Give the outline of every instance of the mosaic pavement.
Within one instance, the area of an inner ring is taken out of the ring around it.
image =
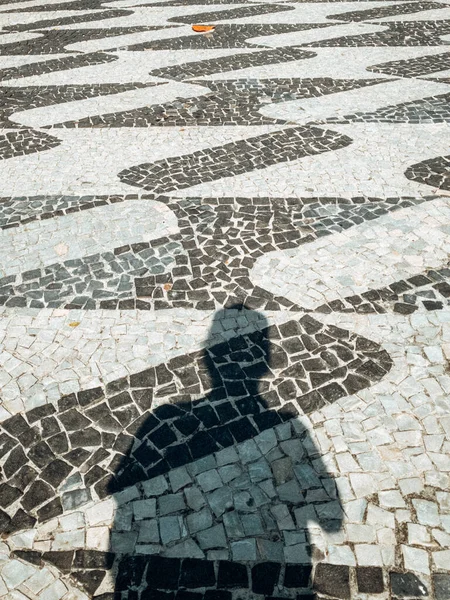
[[[450,0],[303,1],[299,0],[0,0],[0,598],[11,600],[450,600]],[[192,24],[216,25],[209,33],[194,33]]]

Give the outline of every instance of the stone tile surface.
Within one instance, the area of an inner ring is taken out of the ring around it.
[[[446,600],[450,599],[450,243],[449,71],[450,11],[448,0],[385,1],[163,0],[140,2],[101,0],[1,0],[0,17],[0,598],[7,600]],[[193,25],[212,25],[207,32],[194,31]]]

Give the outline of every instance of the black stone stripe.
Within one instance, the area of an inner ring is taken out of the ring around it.
[[[411,123],[415,124],[426,123],[441,123],[450,122],[450,93],[436,96],[424,98],[404,103],[382,107],[375,111],[366,113],[359,113],[330,118],[324,121],[328,124],[367,123],[375,122],[386,123]]]
[[[443,9],[446,5],[436,2],[423,2],[418,1],[402,4],[348,12],[344,13],[329,15],[326,17],[329,19],[358,22],[361,21],[368,21],[374,19],[380,19],[384,17],[420,12],[426,10]]]
[[[230,177],[255,170],[265,169],[269,166],[298,159],[307,156],[319,154],[348,146],[353,141],[349,137],[314,127],[305,126],[286,129],[199,151],[179,157],[166,159],[133,167],[119,173],[120,180],[129,185],[142,188],[157,194],[166,194],[176,190],[185,189],[204,182]]]
[[[402,77],[417,77],[431,74],[443,70],[448,70],[450,63],[450,52],[446,52],[440,54],[423,56],[416,58],[393,61],[378,64],[367,67],[367,70],[384,74]]]
[[[192,6],[193,3],[192,0],[162,0],[163,1],[152,3],[140,4],[140,6],[154,7],[169,6],[167,7],[186,6]],[[243,4],[242,0],[195,0],[195,6],[206,5],[222,5]],[[342,1],[340,0],[333,0],[336,1]]]
[[[236,589],[246,593],[251,590],[268,598],[274,593],[275,584],[292,591],[303,591],[300,597],[309,590],[340,598],[351,598],[351,581],[356,582],[357,593],[375,595],[390,592],[395,598],[414,597],[429,597],[429,586],[434,590],[436,600],[447,600],[450,587],[450,574],[432,573],[431,585],[423,581],[416,573],[389,570],[384,567],[369,567],[319,563],[312,575],[310,565],[290,564],[280,571],[272,562],[260,563],[259,567],[233,562],[167,558],[143,555],[122,558],[120,572],[123,576],[118,587],[123,587],[126,574],[133,577],[133,584],[144,579],[149,588],[146,593],[148,597],[163,597],[167,600],[186,600],[187,596],[196,600],[212,600],[213,596],[222,600],[232,600],[231,590]],[[49,564],[70,575],[89,594],[93,596],[110,568],[115,557],[112,553],[92,550],[74,550],[66,552],[44,552],[15,550],[12,555],[16,558],[41,567]],[[181,590],[180,578],[184,584],[188,580],[191,585]],[[191,581],[202,583],[202,587],[192,587]],[[304,598],[313,598],[313,594],[306,594]],[[203,587],[207,592],[198,591]]]
[[[150,72],[151,76],[180,80],[196,78],[208,75],[252,67],[295,61],[314,57],[317,53],[301,50],[297,48],[284,47],[275,49],[265,50],[244,54],[238,54],[199,61],[192,62],[155,69]],[[207,86],[210,82],[202,82]]]
[[[31,23],[18,24],[4,28],[7,31],[13,32],[24,31],[32,31],[38,29],[57,27],[72,24],[85,23],[102,20],[129,16],[134,14],[133,10],[116,9],[114,10],[106,10],[94,13],[88,13],[79,15],[57,18],[38,21]],[[49,9],[51,13],[53,9]]]
[[[428,159],[410,166],[405,172],[405,176],[409,179],[439,189],[450,191],[450,155]]]
[[[0,69],[0,81],[19,78],[37,76],[58,71],[74,69],[81,67],[113,62],[119,58],[113,55],[99,52],[100,53],[93,53],[81,54],[74,56],[70,56],[63,58],[54,59],[12,67]]]
[[[151,49],[158,50],[166,50],[216,48],[230,48],[257,47],[251,42],[252,38],[260,37],[305,30],[328,27],[333,23],[320,23],[318,24],[218,24],[211,35],[206,35],[195,33],[188,35],[165,39],[155,40],[133,45],[127,47],[127,50],[136,51]]]
[[[272,104],[336,93],[385,82],[385,79],[341,80],[325,78],[315,79],[263,79],[256,81],[241,79],[225,81],[213,81],[191,80],[192,84],[203,85],[208,88],[208,92],[203,95],[185,98],[179,97],[172,101],[164,104],[147,106],[126,111],[86,117],[75,121],[68,121],[50,126],[48,128],[116,127],[191,126],[210,126],[284,124],[287,120],[268,117],[261,114],[262,102],[269,99]]]
[[[46,4],[44,0],[42,0],[42,4],[4,11],[5,14],[9,13],[32,12],[49,12],[62,10],[63,11],[69,11],[80,10],[84,11],[91,10],[100,10],[105,8],[107,1],[103,0],[76,0],[71,2],[56,4]],[[2,0],[2,3],[8,4],[12,0]]]
[[[331,301],[317,308],[315,312],[324,313],[339,312],[365,314],[382,314],[392,310],[397,313],[406,315],[414,312],[422,305],[428,310],[438,310],[447,306],[450,302],[450,262],[443,267],[435,269],[429,269],[406,279],[396,281],[383,288],[373,289],[338,300]]]
[[[75,84],[40,86],[13,87],[5,86],[0,87],[0,127],[10,129],[24,127],[10,118],[13,114],[36,108],[51,106],[59,104],[108,95],[112,95],[136,89],[151,87],[159,84],[138,82],[136,83],[114,84]]]
[[[213,12],[198,13],[187,15],[177,16],[169,18],[168,22],[191,24],[201,23],[206,24],[215,23],[219,21],[235,19],[282,12],[293,10],[296,8],[289,5],[263,4],[261,5],[253,5],[221,11]]]
[[[388,30],[376,33],[337,37],[332,39],[326,39],[301,45],[303,47],[352,47],[401,46],[437,46],[448,44],[440,37],[450,33],[450,20],[441,20],[437,21],[400,21],[379,23],[384,28]]]
[[[123,196],[119,195],[103,196],[49,196],[7,197],[0,198],[0,229],[6,229],[19,226],[37,220],[45,220],[82,211],[97,207],[140,198],[137,194]],[[150,195],[146,195],[142,198],[154,198]]]
[[[60,140],[43,132],[26,129],[27,130],[13,131],[0,135],[0,160],[31,154],[54,148],[60,144]]]
[[[0,55],[4,56],[52,54],[62,54],[66,52],[66,46],[72,44],[87,41],[117,36],[145,31],[153,31],[163,29],[167,29],[167,27],[149,26],[139,26],[135,27],[110,28],[70,30],[59,30],[55,29],[45,30],[34,30],[41,36],[32,39],[24,40],[20,42],[6,42],[0,45]],[[111,42],[111,47],[114,48],[116,43],[113,38]]]

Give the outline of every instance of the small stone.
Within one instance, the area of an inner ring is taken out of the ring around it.
[[[256,540],[252,539],[247,539],[240,541],[232,542],[231,545],[232,559],[235,561],[256,561],[257,557]]]
[[[257,539],[257,546],[260,557],[263,560],[267,560],[281,563],[284,562],[284,557],[283,546],[282,542],[275,542],[265,539]]]
[[[404,545],[401,546],[404,561],[405,569],[426,574],[427,576],[430,572],[429,567],[429,562],[428,553],[424,550]]]
[[[268,595],[272,594],[276,585],[278,584],[281,566],[279,563],[273,562],[264,562],[253,566],[251,571],[252,585],[252,590],[254,594],[261,594]]]
[[[414,545],[425,545],[430,543],[430,536],[425,526],[411,523],[407,523],[408,531],[408,543]]]
[[[122,554],[131,554],[135,551],[135,547],[137,540],[138,535],[137,532],[124,532],[126,533],[112,531],[111,536],[111,551],[115,553]]]
[[[261,453],[264,455],[277,446],[278,441],[276,437],[275,432],[271,429],[267,429],[254,438],[257,445]]]
[[[348,520],[351,522],[362,522],[363,519],[366,512],[367,502],[366,500],[361,498],[361,499],[351,501],[343,504],[343,508]],[[395,520],[392,514],[393,522],[395,526]],[[366,522],[370,523],[369,518]],[[384,513],[385,511],[381,511]]]
[[[357,561],[359,566],[382,566],[383,564],[382,558],[379,546],[366,544],[359,544],[355,546],[355,553]]]
[[[64,493],[62,496],[62,504],[65,511],[72,510],[82,506],[87,503],[91,500],[91,495],[89,489],[80,489]]]
[[[289,502],[295,504],[300,504],[303,500],[303,495],[301,491],[300,487],[296,480],[291,480],[277,487],[276,491],[281,501]]]
[[[283,531],[284,540],[286,545],[292,545],[306,543],[306,536],[304,532],[302,531],[294,531],[296,532],[288,531]]]
[[[234,447],[229,447],[231,448],[226,448],[220,451],[215,454],[218,466],[222,466],[238,462],[239,461],[239,457]]]
[[[191,539],[187,539],[175,545],[170,548],[164,550],[163,555],[167,557],[176,558],[204,558],[204,554],[197,544]]]
[[[295,465],[294,470],[296,476],[300,486],[303,491],[312,487],[317,487],[321,486],[320,480],[313,468],[309,464],[303,463],[305,464]],[[284,481],[279,482],[284,484]]]
[[[269,480],[263,481],[258,484],[261,489],[263,492],[267,497],[272,499],[277,496],[277,493],[273,484],[273,482],[270,478]]]
[[[191,475],[195,476],[206,471],[213,469],[217,466],[216,460],[214,455],[208,455],[188,465],[188,468],[191,474]]]
[[[137,522],[139,520],[152,518],[156,517],[156,499],[150,499],[144,500],[134,501],[132,505],[133,507],[134,518]]]
[[[228,545],[224,530],[223,525],[217,525],[197,533],[197,539],[200,546],[201,550],[216,548],[226,548]]]
[[[293,439],[289,440],[280,442],[280,447],[285,454],[290,457],[293,462],[300,463],[303,459],[305,455],[305,450],[303,444],[297,439]],[[291,426],[289,423],[287,425]]]
[[[169,514],[176,512],[183,511],[186,507],[183,495],[180,491],[179,493],[165,495],[160,497],[158,501],[159,507],[159,513],[161,516]]]
[[[138,543],[152,543],[159,544],[160,540],[159,533],[158,522],[155,518],[154,520],[143,521],[140,525],[139,528]]]
[[[181,517],[173,516],[168,516],[160,518],[160,534],[162,542],[165,545],[173,541],[175,541],[181,538],[181,534],[180,521]]]
[[[385,508],[406,508],[405,502],[402,496],[398,490],[389,490],[387,491],[379,491],[379,497],[380,505]]]
[[[258,482],[272,477],[272,473],[268,463],[264,458],[259,460],[248,465],[248,471],[250,478],[252,482]]]
[[[356,571],[358,590],[360,593],[369,594],[379,594],[384,591],[383,570],[378,567],[358,567]]]
[[[214,513],[216,517],[219,517],[225,512],[233,507],[233,495],[231,489],[228,487],[224,486],[208,494],[207,498],[209,505]]]
[[[161,475],[155,478],[141,482],[144,490],[144,493],[148,496],[158,496],[162,494],[167,491],[169,487],[167,481],[165,477]]]
[[[313,586],[316,591],[344,600],[350,599],[350,575],[348,566],[334,565],[323,563],[319,563],[316,569]]]
[[[376,486],[376,482],[375,478],[371,475],[363,473],[350,473],[350,479],[352,487],[357,498],[365,497],[369,495],[378,491]]]
[[[180,489],[193,482],[186,468],[187,467],[178,467],[180,468],[170,470],[168,475],[171,486],[173,492],[177,492]]]
[[[441,511],[446,512],[450,512],[450,492],[445,492],[440,491],[436,492],[436,498],[439,504],[440,508]]]
[[[218,574],[218,588],[220,589],[239,588],[248,589],[248,579],[247,568],[246,566],[235,562],[226,561],[222,561],[219,563]]]
[[[441,550],[443,551],[433,552],[432,555],[433,560],[436,570],[443,570],[450,571],[450,550]]]
[[[1,574],[4,581],[9,589],[12,589],[17,587],[27,579],[36,573],[36,569],[31,566],[16,560],[10,560],[3,565]]]
[[[186,520],[188,528],[191,534],[195,533],[204,529],[208,529],[212,526],[213,520],[210,510],[205,508],[195,513],[191,514],[187,516]]]
[[[282,504],[272,506],[270,510],[276,521],[277,525],[280,530],[292,530],[296,529],[294,522],[290,513],[287,506]],[[306,524],[303,526],[306,527]]]
[[[291,458],[288,457],[273,461],[271,466],[274,477],[277,485],[280,485],[284,483],[293,478],[293,474],[292,462]]]
[[[264,533],[264,528],[261,520],[258,514],[247,514],[244,519],[243,522],[245,534],[249,536],[253,536],[260,535]]]
[[[234,493],[234,505],[235,509],[241,512],[250,512],[256,510],[255,502],[251,494],[247,491],[242,492]]]
[[[413,573],[402,573],[390,572],[390,583],[393,596],[401,598],[408,597],[424,597],[428,596],[428,590],[424,583]]]
[[[242,473],[240,466],[236,464],[230,464],[219,468],[218,470],[221,480],[226,484],[240,476]]]
[[[250,439],[238,445],[237,448],[240,458],[243,464],[246,464],[256,460],[261,457],[261,453],[254,440]]]
[[[436,503],[427,500],[417,499],[413,499],[412,503],[416,511],[417,517],[418,522],[423,525],[436,526],[440,524],[440,519],[438,511],[438,507]]]
[[[450,575],[444,574],[433,574],[433,581],[435,593],[435,600],[448,600],[450,597]]]
[[[226,512],[223,516],[223,522],[225,526],[228,537],[233,538],[240,538],[245,536],[244,529],[240,517],[236,511]]]
[[[284,555],[286,563],[305,564],[309,564],[311,561],[311,557],[309,552],[309,548],[310,548],[308,544],[296,544],[284,548]]]
[[[410,478],[406,479],[399,480],[399,486],[401,491],[403,495],[415,494],[419,494],[423,489],[423,485],[422,481],[418,478]]]
[[[376,537],[375,530],[371,525],[355,524],[348,524],[346,527],[347,531],[348,541],[355,543],[372,543],[376,541]]]
[[[284,586],[287,588],[306,588],[310,587],[310,582],[312,567],[309,565],[304,566],[302,565],[286,565],[285,569],[284,580]]]
[[[223,484],[217,470],[213,469],[208,471],[203,472],[197,475],[197,480],[204,493],[220,488]]]
[[[292,436],[292,429],[291,424],[290,422],[286,422],[278,425],[275,427],[275,431],[277,436],[280,441],[284,441],[290,439]]]
[[[328,546],[328,562],[337,565],[341,565],[356,566],[356,562],[354,554],[352,550],[347,546]]]
[[[310,504],[303,506],[294,510],[294,513],[297,525],[297,528],[302,529],[306,529],[308,522],[312,521],[314,522],[318,522],[318,517],[314,505]]]
[[[206,504],[206,500],[200,490],[196,487],[189,487],[184,490],[186,501],[189,507],[194,510],[198,510],[202,508]]]

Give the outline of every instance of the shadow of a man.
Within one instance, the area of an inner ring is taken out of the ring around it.
[[[326,556],[327,536],[339,533],[342,523],[342,511],[336,486],[302,417],[294,418],[288,402],[280,398],[280,377],[273,374],[288,363],[283,353],[301,352],[301,348],[283,348],[270,342],[271,329],[263,315],[239,305],[216,313],[205,349],[194,364],[185,365],[181,379],[182,392],[153,396],[152,413],[135,434],[134,443],[117,468],[113,493],[117,505],[111,537],[111,550],[117,558],[113,569],[115,598],[125,600],[231,600],[232,594],[294,597],[300,592],[305,600],[312,597],[311,569]],[[155,469],[147,469],[157,448],[163,457]],[[202,394],[190,370],[195,369],[208,394]],[[284,376],[300,375],[294,364],[283,369]]]

